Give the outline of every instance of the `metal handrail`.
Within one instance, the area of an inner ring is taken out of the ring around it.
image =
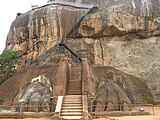
[[[63,96],[59,96],[58,99],[55,111],[55,115],[60,116],[62,105],[64,96],[63,98]]]
[[[136,111],[134,110],[139,111],[141,111],[138,109],[142,107],[143,108],[149,107],[150,109],[151,112],[152,110],[152,114],[155,115],[155,112],[154,107],[156,107],[152,104],[130,104],[128,105],[132,106],[132,110],[130,111]],[[93,111],[93,108],[96,107],[104,107],[104,108],[108,106],[109,105],[91,105],[90,108],[90,113],[98,113],[95,111]],[[121,107],[120,108],[120,110],[108,111],[104,111],[106,110],[102,111],[107,113],[108,112],[121,112],[125,110],[121,109]],[[115,106],[123,106],[122,105],[124,104],[115,104]],[[144,108],[144,110],[145,110],[145,109]]]
[[[79,60],[82,62],[82,58],[79,56],[72,50],[65,44],[63,43],[59,43],[59,46],[63,46],[65,48],[72,54]]]
[[[98,9],[98,6],[94,5],[96,6],[92,6],[92,8],[90,8],[90,9],[86,14],[81,17],[71,30],[63,37],[62,38],[60,44],[59,42],[59,46],[63,46],[65,48],[72,54],[81,62],[82,62],[82,58],[78,55],[65,44],[65,42],[66,38],[71,37],[71,36],[73,32],[74,30],[75,32],[75,27],[76,29],[79,25],[80,27],[80,24],[82,21],[86,16],[87,15]]]

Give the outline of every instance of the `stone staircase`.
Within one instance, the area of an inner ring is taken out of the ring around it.
[[[67,74],[68,80],[67,80],[65,96],[59,96],[58,99],[56,107],[55,114],[52,118],[58,120],[86,120],[90,119],[87,117],[89,116],[88,112],[87,97],[86,95],[82,95],[82,78],[81,80],[82,74],[81,72],[82,66],[77,65],[79,64],[71,63],[73,64],[68,64],[68,71],[66,72]]]
[[[70,80],[69,82],[68,80],[67,91],[67,95],[81,95],[82,93],[82,85],[81,80]]]
[[[76,119],[78,120],[82,118],[83,117],[83,113],[82,96],[82,90],[81,73],[81,68],[74,64],[73,63],[71,67],[70,65],[70,78],[67,83],[67,87],[66,94],[63,99],[62,108],[61,106],[61,111],[60,115],[62,119],[67,119],[72,120]]]
[[[69,67],[70,78],[67,82],[67,86],[66,95],[81,95],[82,93],[82,89],[81,74],[81,66],[77,65],[79,64],[74,63],[73,62],[71,66],[71,63]]]
[[[62,105],[60,117],[63,119],[68,119],[72,120],[76,119],[78,120],[82,118],[83,116],[83,110],[82,99],[82,95],[66,95],[64,98]]]

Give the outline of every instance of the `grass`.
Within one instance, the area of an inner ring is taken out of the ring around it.
[[[0,113],[8,111],[4,108],[1,108],[0,106]]]

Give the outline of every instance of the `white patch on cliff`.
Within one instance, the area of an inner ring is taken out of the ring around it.
[[[34,78],[31,80],[31,84],[33,82],[41,82],[41,76]]]
[[[36,82],[40,82],[47,86],[50,90],[52,93],[52,89],[51,84],[49,79],[43,75],[39,75],[38,77],[32,79],[31,82],[31,83]]]
[[[134,1],[132,0],[132,5],[135,10],[136,7]]]

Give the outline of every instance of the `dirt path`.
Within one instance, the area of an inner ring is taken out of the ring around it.
[[[0,119],[1,120],[53,120],[49,118],[25,118],[23,119]],[[105,118],[101,118],[99,119],[94,119],[97,120],[109,120]]]
[[[93,120],[160,120],[160,107],[156,107],[154,108],[155,112],[155,115],[140,116],[130,116],[116,117],[108,117],[111,119],[105,118],[98,118]],[[26,118],[24,119],[17,119],[20,120],[53,120],[49,118]],[[0,119],[1,120],[18,120],[16,119]],[[153,113],[153,111],[150,111],[150,113]]]
[[[1,120],[53,120],[49,118],[25,118],[23,119],[0,119]]]
[[[154,109],[155,115],[151,114],[153,115],[141,116],[130,116],[116,117],[109,117],[115,120],[160,120],[160,107],[154,107]],[[151,111],[148,112],[152,113],[154,112],[150,109]]]

